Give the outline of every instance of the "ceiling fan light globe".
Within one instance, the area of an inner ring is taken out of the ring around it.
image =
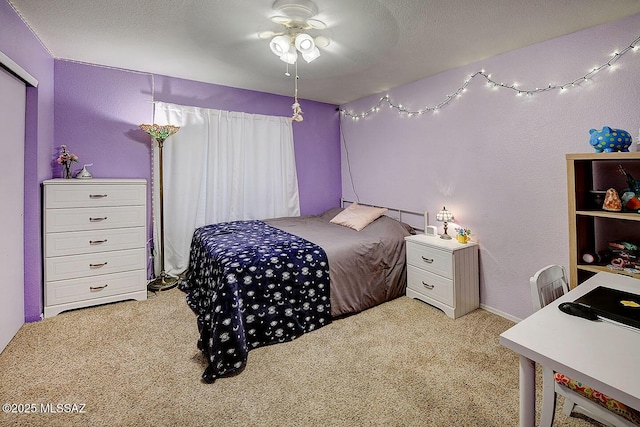
[[[282,61],[292,65],[296,63],[298,55],[296,51],[295,47],[291,46],[289,50],[280,56],[280,58]]]
[[[309,63],[311,62],[320,56],[320,52],[318,48],[317,47],[313,47],[315,48],[309,53],[303,53],[302,55],[306,62]]]
[[[315,44],[313,38],[307,34],[302,33],[297,35],[295,39],[295,47],[303,54],[307,53],[311,53],[315,48]]]
[[[272,51],[275,55],[280,56],[286,53],[290,50],[291,44],[290,39],[286,36],[281,35],[273,38],[270,43],[270,47]]]

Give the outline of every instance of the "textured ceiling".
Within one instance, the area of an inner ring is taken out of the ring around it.
[[[319,12],[316,17],[328,24],[328,29],[308,31],[312,35],[326,35],[332,42],[313,63],[298,60],[299,97],[334,104],[341,104],[505,52],[640,12],[639,0],[316,0]],[[293,77],[285,77],[285,64],[270,52],[267,40],[258,40],[257,31],[281,29],[268,18],[276,14],[272,8],[272,0],[8,0],[55,58],[128,69],[290,96],[293,92]]]

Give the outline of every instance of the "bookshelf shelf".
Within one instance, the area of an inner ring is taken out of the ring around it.
[[[606,190],[613,187],[621,195],[627,186],[625,177],[618,172],[618,166],[622,165],[636,179],[640,179],[640,152],[617,152],[615,153],[583,153],[566,155],[569,229],[570,263],[569,267],[570,287],[573,288],[598,272],[606,271],[625,275],[640,279],[640,275],[621,270],[613,270],[605,265],[585,264],[582,257],[585,253],[598,253],[606,249],[609,241],[620,240],[640,242],[640,213],[624,211],[619,213],[602,210],[600,206],[595,206],[590,192],[594,190]]]

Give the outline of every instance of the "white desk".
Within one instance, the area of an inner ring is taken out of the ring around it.
[[[625,276],[606,272],[595,275],[552,303],[531,315],[500,335],[500,344],[520,354],[520,427],[531,427],[535,426],[535,362],[589,385],[595,389],[636,409],[640,409],[640,370],[638,366],[640,351],[640,332],[601,321],[595,322],[563,313],[556,307],[562,302],[574,300],[600,285],[640,294],[640,280]]]

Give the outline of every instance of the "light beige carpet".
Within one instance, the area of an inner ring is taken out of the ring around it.
[[[377,426],[516,426],[518,422],[518,356],[500,345],[497,337],[513,323],[481,309],[454,321],[425,303],[404,297],[333,323],[288,343],[251,350],[247,367],[241,374],[205,385],[200,378],[206,364],[196,346],[198,336],[195,317],[186,304],[183,293],[175,288],[143,302],[131,301],[78,310],[24,326],[0,356],[0,403],[29,404],[39,413],[0,413],[0,426]],[[562,415],[559,408],[555,426],[592,426],[587,421]],[[83,409],[84,413],[40,413],[45,405],[69,404],[68,410]]]

